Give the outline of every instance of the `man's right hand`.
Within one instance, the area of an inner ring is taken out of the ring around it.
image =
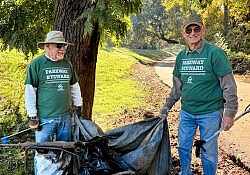
[[[39,120],[37,116],[32,116],[28,117],[29,119],[29,127],[33,130],[38,130],[39,128]]]
[[[222,126],[224,131],[228,131],[234,124],[234,117],[228,116],[223,116],[222,121]]]

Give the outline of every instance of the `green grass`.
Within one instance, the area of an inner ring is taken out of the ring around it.
[[[132,49],[133,52],[137,54],[154,60],[155,59],[159,58],[163,58],[175,56],[180,52],[180,49],[186,47],[182,45],[171,45],[170,47],[166,47],[162,50],[158,50],[142,49]]]
[[[0,137],[6,136],[16,132],[23,129],[27,127],[25,121],[27,121],[25,108],[24,107],[24,81],[25,73],[28,62],[24,60],[25,56],[22,54],[13,50],[14,51],[8,51],[0,52],[0,74],[1,78],[0,85]],[[13,174],[18,175],[24,174],[25,170],[25,166],[22,163],[24,159],[24,152],[22,149],[10,148],[0,148],[0,165],[1,169],[0,171],[0,175]]]
[[[96,86],[94,102],[93,113],[93,120],[105,131],[113,128],[112,123],[117,119],[117,115],[121,113],[126,109],[127,110],[139,107],[145,107],[146,105],[143,99],[147,94],[147,93],[143,91],[139,84],[130,78],[132,72],[131,67],[140,60],[147,60],[148,58],[139,55],[127,49],[121,49],[114,48],[110,49],[104,49],[99,52],[97,65],[96,78]],[[109,125],[106,124],[108,120]]]
[[[33,158],[31,158],[27,159],[27,168],[26,170],[24,162],[25,158],[25,153],[23,149],[17,148],[1,148],[0,151],[0,165],[1,169],[0,171],[0,175],[7,175],[11,174],[18,175],[32,174],[30,173],[26,173],[29,172],[33,172]],[[34,154],[33,151],[28,151],[28,153],[29,157],[33,157]]]

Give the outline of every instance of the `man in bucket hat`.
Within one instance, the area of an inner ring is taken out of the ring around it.
[[[62,32],[60,31],[52,31],[47,34],[46,41],[38,43],[38,48],[45,48],[45,54],[31,61],[28,67],[25,82],[25,105],[28,115],[30,128],[36,130],[35,133],[36,142],[65,141],[71,141],[71,117],[70,115],[72,100],[77,108],[78,115],[81,115],[82,98],[79,84],[78,83],[78,77],[71,63],[67,60],[63,59],[66,51],[67,47],[74,44],[66,42]],[[48,124],[44,125],[39,130],[39,123],[44,123],[49,121],[53,121]],[[35,163],[35,174],[36,172],[36,164],[36,160]]]
[[[211,136],[222,127],[225,131],[230,129],[233,125],[236,112],[237,114],[238,106],[237,89],[231,66],[225,52],[220,48],[207,43],[202,40],[205,33],[205,27],[200,16],[196,15],[191,15],[183,24],[182,34],[186,41],[188,46],[177,55],[175,66],[173,72],[173,85],[171,92],[159,114],[160,117],[164,117],[176,102],[181,98],[181,107],[178,130],[178,150],[180,158],[181,168],[180,175],[191,175],[191,156],[193,140],[196,133],[197,128],[199,128],[200,134],[200,140],[205,140]],[[204,145],[206,152],[202,150],[201,155],[204,175],[216,175],[218,156],[218,137],[215,137]]]

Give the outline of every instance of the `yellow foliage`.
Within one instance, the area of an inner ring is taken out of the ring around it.
[[[163,4],[165,6],[166,10],[167,11],[174,7],[175,3],[174,1],[164,1]]]

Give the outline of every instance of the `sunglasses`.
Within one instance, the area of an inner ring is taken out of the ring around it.
[[[185,30],[186,34],[191,34],[193,30],[195,34],[196,33],[202,32],[201,31],[201,27],[197,26],[196,27],[192,29],[191,27],[187,27]]]
[[[66,44],[58,43],[54,44],[56,45],[56,48],[61,49],[63,47],[67,48],[68,45]]]

